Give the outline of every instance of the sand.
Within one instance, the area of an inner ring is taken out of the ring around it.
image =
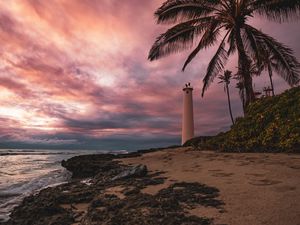
[[[300,155],[292,154],[244,153],[218,153],[207,151],[195,151],[189,148],[178,148],[144,154],[141,157],[122,159],[123,164],[143,164],[147,166],[149,171],[154,172],[161,171],[166,172],[161,175],[167,177],[166,182],[162,185],[146,187],[143,192],[151,194],[156,194],[159,190],[167,187],[173,183],[180,182],[197,182],[218,188],[220,191],[219,199],[225,202],[224,211],[217,210],[214,208],[198,208],[191,210],[187,210],[187,213],[199,216],[206,216],[214,219],[214,224],[243,225],[300,225]]]

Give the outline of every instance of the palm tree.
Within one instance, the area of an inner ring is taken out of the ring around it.
[[[177,24],[159,36],[153,45],[149,53],[148,59],[152,61],[173,53],[194,47],[194,43],[198,43],[196,47],[188,57],[183,66],[183,71],[201,50],[208,48],[220,42],[216,52],[209,64],[203,80],[202,96],[217,75],[223,70],[228,57],[237,51],[238,55],[238,71],[243,77],[243,84],[245,88],[245,105],[248,106],[255,98],[252,83],[252,78],[249,69],[252,61],[259,63],[261,62],[260,50],[262,49],[271,54],[278,65],[278,68],[282,75],[289,85],[293,86],[299,83],[299,70],[300,66],[297,60],[293,55],[293,51],[270,36],[255,28],[247,23],[249,19],[255,15],[260,15],[274,21],[281,22],[290,20],[299,17],[300,11],[300,0],[168,0],[154,13],[157,19],[157,23],[162,24],[174,23]]]
[[[264,70],[264,69],[268,71],[268,73],[270,81],[272,92],[272,96],[275,96],[275,94],[273,82],[272,75],[273,77],[273,68],[279,72],[278,74],[282,74],[277,70],[279,69],[277,63],[276,64],[276,60],[273,59],[273,56],[266,53],[262,53],[262,57],[263,61],[261,63],[261,69]]]
[[[229,87],[230,81],[232,77],[232,71],[226,70],[224,73],[224,75],[219,75],[218,79],[219,78],[220,79],[219,83],[224,83],[224,91],[227,93],[227,97],[228,101],[229,111],[232,123],[234,126],[234,121],[232,113],[231,103],[230,98]]]
[[[236,79],[238,81],[236,85],[236,88],[239,89],[239,94],[242,102],[243,110],[243,111],[245,115],[246,105],[246,92],[244,78],[243,73],[242,75],[239,71],[241,71],[239,68],[238,71],[233,78]],[[255,76],[259,76],[260,75],[262,70],[262,66],[259,66],[259,69],[258,67],[258,63],[255,63],[251,62],[250,65],[249,72],[251,77]],[[254,94],[255,98],[256,97],[255,95],[255,91]]]
[[[242,81],[238,81],[236,84],[236,87],[239,91],[239,95],[242,102],[242,104],[244,115],[245,113],[245,90],[244,83]]]

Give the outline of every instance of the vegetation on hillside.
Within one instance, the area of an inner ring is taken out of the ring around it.
[[[218,134],[217,136],[203,139],[204,138],[195,138],[187,142],[186,145],[191,145],[201,149],[206,149],[226,151],[255,152],[267,151],[272,152],[300,152],[300,87],[295,87],[278,96],[261,98],[257,100],[248,107],[246,115],[244,118],[237,118],[235,123],[228,132]]]

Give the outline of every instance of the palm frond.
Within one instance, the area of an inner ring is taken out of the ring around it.
[[[262,50],[264,51],[260,51],[260,56],[262,60],[261,64],[260,66],[261,70],[268,70],[269,65],[272,69],[273,68],[277,67],[277,63],[274,61],[273,56],[273,55],[267,52],[265,51],[267,50]]]
[[[191,20],[177,25],[171,28],[157,38],[150,51],[148,57],[149,60],[152,61],[168,55],[174,53],[193,47],[194,42],[195,38],[199,35],[206,29],[210,27],[210,23],[212,19],[211,17],[207,17],[199,19]]]
[[[228,45],[229,43],[228,55],[234,54],[237,48],[236,46],[235,31],[236,30],[232,29],[228,37]]]
[[[162,6],[155,11],[155,15],[157,19],[157,23],[174,23],[197,18],[208,15],[215,10],[217,5],[220,1],[221,0],[169,0],[162,4]]]
[[[243,32],[244,30],[243,39],[244,44],[245,42],[245,47],[250,54],[253,59],[255,59],[256,62],[258,67],[260,67],[263,59],[262,60],[262,56],[267,54],[266,51],[265,45],[264,44],[260,39],[256,39],[252,32],[252,30],[247,26],[245,26]]]
[[[300,18],[300,0],[256,0],[252,2],[251,7],[253,12],[256,12],[263,16],[265,16],[269,19],[274,21],[281,22],[289,21]]]
[[[264,43],[264,45],[268,54],[272,55],[273,62],[277,64],[277,65],[278,66],[274,67],[277,73],[291,86],[297,85],[299,83],[300,73],[300,65],[296,58],[293,54],[293,50],[284,45],[268,35],[260,31],[249,25],[246,25],[247,29],[250,31],[257,42]]]
[[[192,52],[188,57],[183,66],[182,71],[184,71],[186,67],[194,58],[199,52],[201,50],[208,47],[212,46],[216,41],[219,34],[220,28],[221,27],[217,27],[218,25],[218,21],[213,21],[210,25],[210,26],[204,33],[198,45]]]
[[[224,40],[226,39],[223,39],[217,51],[212,59],[209,64],[207,70],[206,74],[203,80],[202,97],[204,96],[204,92],[208,89],[209,85],[213,82],[214,78],[224,69],[224,65],[226,62],[228,58],[228,54],[226,50],[225,49],[225,45]]]

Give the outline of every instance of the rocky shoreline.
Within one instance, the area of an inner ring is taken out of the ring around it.
[[[0,224],[3,225],[70,225],[76,224],[89,225],[99,224],[114,225],[140,225],[155,224],[174,225],[179,224],[194,225],[208,225],[213,223],[212,218],[200,217],[188,214],[188,210],[201,206],[206,207],[215,207],[221,212],[224,203],[218,199],[219,193],[219,189],[195,182],[190,183],[186,182],[181,182],[175,183],[153,195],[145,193],[141,190],[148,186],[164,184],[166,178],[162,171],[148,171],[146,165],[125,165],[120,162],[121,159],[140,156],[145,153],[153,151],[158,151],[160,149],[153,149],[124,155],[115,155],[109,154],[77,156],[62,162],[62,166],[72,173],[72,178],[70,182],[56,187],[47,188],[34,195],[25,198],[21,204],[12,211],[10,220]]]

